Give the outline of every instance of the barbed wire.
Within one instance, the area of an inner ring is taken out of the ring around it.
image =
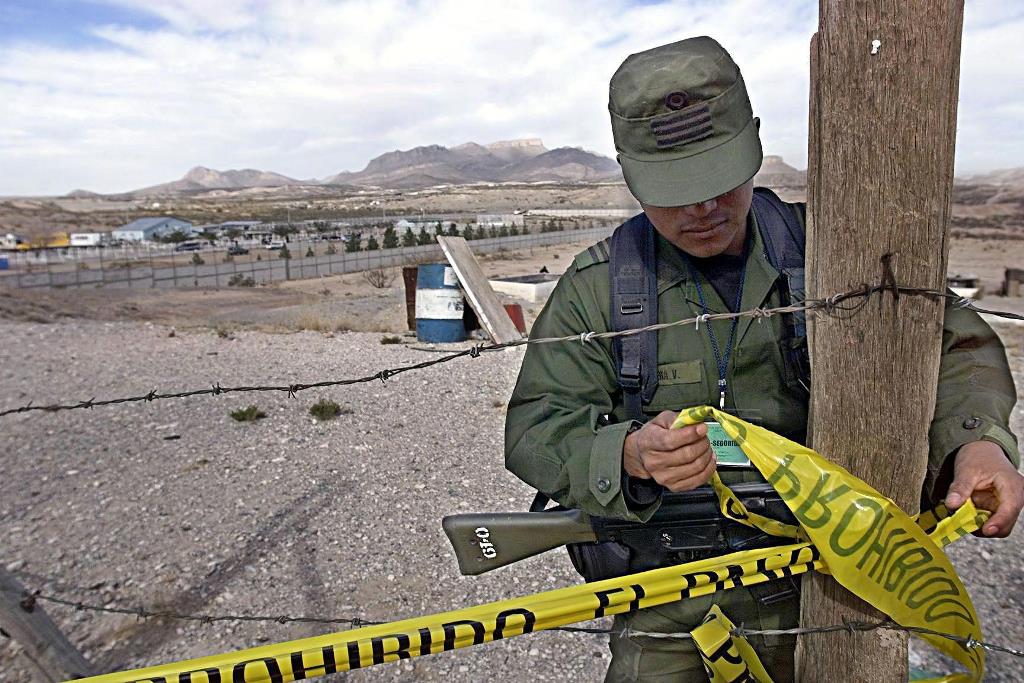
[[[83,611],[133,616],[140,619],[159,618],[210,624],[223,621],[290,623],[311,623],[327,625],[348,625],[354,628],[389,623],[363,619],[359,617],[335,617],[271,615],[221,614],[212,615],[181,613],[168,610],[150,610],[143,607],[111,607],[29,590],[19,591],[0,589],[0,591],[19,596],[21,609],[31,612],[39,600]],[[842,632],[849,633],[888,630],[940,637],[964,644],[968,648],[980,647],[988,651],[1024,658],[1024,650],[920,627],[901,626],[888,618],[873,622],[847,621],[842,624],[817,627],[782,629],[749,629],[741,625],[731,628],[730,633],[737,636],[765,636],[822,634]],[[544,630],[593,635],[617,635],[628,638],[641,637],[656,639],[693,639],[689,632],[670,633],[650,632],[631,629],[614,629],[587,627],[563,626]]]
[[[182,621],[193,621],[205,624],[228,621],[261,622],[271,622],[281,624],[294,623],[345,624],[356,628],[387,623],[367,620],[357,617],[332,617],[273,615],[220,614],[212,615],[185,613],[168,610],[152,610],[142,606],[128,607],[120,607],[94,604],[81,600],[71,599],[44,593],[38,590],[30,591],[19,591],[0,589],[4,593],[20,595],[20,607],[29,612],[33,611],[37,600],[60,605],[82,611],[134,616],[140,619],[168,619]]]
[[[770,308],[756,308],[738,312],[711,313],[689,318],[624,330],[599,332],[587,331],[567,336],[513,340],[501,343],[481,344],[437,358],[409,365],[383,369],[366,376],[308,383],[293,383],[285,385],[224,386],[218,383],[208,388],[160,394],[156,389],[142,395],[100,400],[93,398],[76,402],[35,405],[31,401],[26,405],[0,411],[0,417],[33,411],[54,412],[159,400],[251,392],[283,392],[293,399],[297,393],[310,389],[352,385],[379,381],[383,383],[401,373],[424,369],[466,357],[477,358],[482,354],[526,345],[574,342],[588,343],[594,340],[628,336],[682,326],[747,317],[760,320],[778,315],[801,313],[819,313],[826,316],[845,319],[851,317],[864,308],[873,295],[891,292],[895,302],[902,295],[951,300],[953,306],[1004,318],[1024,321],[1024,316],[1010,312],[985,309],[976,306],[973,300],[943,291],[897,285],[891,277],[887,277],[882,284],[862,287],[822,299],[809,299],[802,303]]]

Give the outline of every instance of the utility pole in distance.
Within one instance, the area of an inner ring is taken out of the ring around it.
[[[816,299],[882,281],[885,261],[900,285],[942,290],[945,282],[956,126],[963,0],[864,0],[854,3],[837,0],[819,0],[819,29],[811,43],[811,82],[808,173],[807,295]],[[821,317],[809,322],[813,381],[809,441],[815,450],[860,477],[912,514],[917,511],[927,464],[928,432],[935,405],[943,313],[942,302],[916,296],[895,297],[888,291],[850,318]],[[886,631],[852,634],[801,635],[797,650],[797,675],[801,681],[907,681],[908,673],[906,634]],[[877,618],[881,615],[823,574],[804,576],[800,624],[810,627]]]

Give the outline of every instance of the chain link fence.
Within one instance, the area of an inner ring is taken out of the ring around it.
[[[226,247],[208,248],[188,253],[138,251],[113,258],[98,249],[94,258],[72,258],[55,254],[42,263],[27,263],[22,267],[0,272],[0,285],[15,288],[170,288],[250,286],[285,280],[307,279],[439,260],[444,261],[445,257],[438,243],[369,251],[346,252],[344,241],[288,241],[287,246],[291,258],[282,258],[281,251],[268,249],[262,244],[250,246],[247,254],[229,255]],[[473,240],[470,248],[478,254],[514,251],[578,241],[598,241],[611,234],[613,227],[592,228]]]

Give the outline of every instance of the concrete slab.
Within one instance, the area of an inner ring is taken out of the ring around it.
[[[509,295],[533,303],[542,302],[549,296],[559,278],[556,274],[541,273],[521,276],[514,276],[489,280],[491,286],[494,291]]]

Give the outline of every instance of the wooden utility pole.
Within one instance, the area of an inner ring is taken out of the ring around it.
[[[16,578],[0,566],[0,628],[5,636],[13,638],[22,648],[22,653],[30,665],[33,677],[42,683],[54,683],[93,675],[92,667],[82,655],[63,635],[35,600],[22,598],[28,593]]]
[[[811,44],[811,98],[808,183],[808,297],[822,297],[883,281],[883,260],[889,260],[896,281],[905,286],[944,289],[955,142],[963,0],[819,0],[819,29]],[[927,463],[929,425],[934,414],[943,310],[941,302],[886,293],[852,318],[816,318],[810,331],[812,365],[811,444],[815,450],[853,472],[911,513],[916,512]],[[854,635],[825,634],[800,637],[797,652],[797,674],[800,681],[907,681],[907,648],[904,634],[877,631]],[[842,624],[844,619],[872,620],[880,615],[825,575],[805,575],[800,617],[803,626]]]

